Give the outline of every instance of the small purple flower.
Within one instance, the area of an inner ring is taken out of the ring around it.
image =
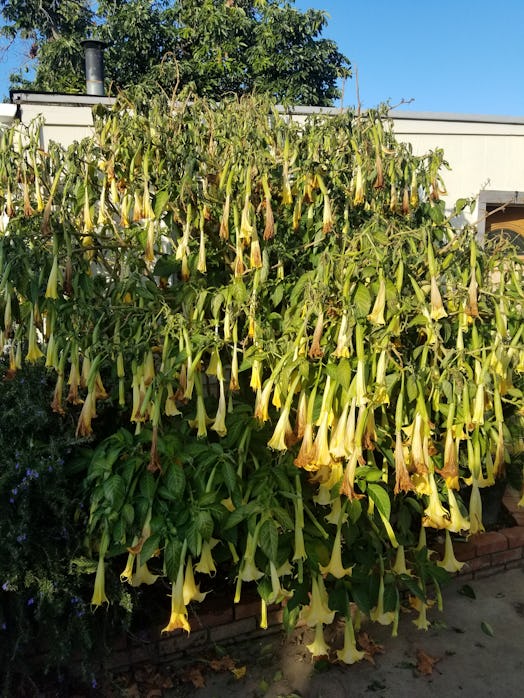
[[[28,599],[27,604],[29,606],[33,605],[34,603],[34,598],[32,597]]]
[[[24,542],[27,538],[27,535],[25,534],[19,534],[21,535],[17,536],[17,539],[16,539],[18,543]]]
[[[2,585],[2,589],[3,591],[7,591],[9,587],[9,586],[8,582],[4,582]]]
[[[5,622],[3,622],[0,627],[2,630],[6,630],[7,627]]]

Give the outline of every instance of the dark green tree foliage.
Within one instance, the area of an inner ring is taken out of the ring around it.
[[[295,8],[292,0],[138,0],[101,0],[97,3],[86,0],[53,0],[43,3],[38,0],[0,0],[3,21],[2,32],[6,40],[22,38],[28,42],[30,56],[35,58],[34,73],[26,74],[21,70],[11,78],[14,87],[43,91],[84,92],[82,39],[93,34],[109,43],[105,56],[107,85],[112,92],[140,83],[152,90],[161,88],[168,92],[186,87],[201,96],[219,98],[228,93],[269,92],[278,100],[299,104],[328,105],[341,95],[336,80],[350,76],[349,61],[339,51],[335,42],[321,37],[327,22],[325,11],[309,9],[303,13]]]

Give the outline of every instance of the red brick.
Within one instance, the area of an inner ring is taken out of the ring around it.
[[[168,656],[177,654],[186,650],[206,645],[208,638],[208,631],[204,629],[193,631],[188,635],[183,631],[177,631],[161,638],[158,642],[158,651],[161,658]]]
[[[492,564],[496,565],[500,565],[516,560],[522,559],[522,552],[520,548],[511,549],[492,554]]]
[[[475,541],[471,539],[465,542],[460,541],[455,541],[453,544],[454,553],[457,560],[463,562],[471,560],[476,557],[476,546]]]
[[[234,609],[234,615],[236,620],[240,620],[246,618],[257,617],[260,615],[261,607],[261,603],[260,598],[256,599],[251,599],[235,604]]]
[[[524,547],[524,526],[516,526],[511,528],[507,528],[500,531],[503,535],[505,535],[508,541],[508,545],[510,549],[520,547]]]
[[[131,664],[137,664],[145,662],[155,662],[157,657],[157,649],[155,644],[145,644],[140,647],[135,647],[130,650],[129,655]]]
[[[514,513],[518,511],[518,504],[520,500],[520,495],[517,490],[507,487],[505,493],[503,497],[503,504],[510,513]]]
[[[515,561],[506,563],[506,570],[515,569],[522,569],[524,572],[524,559],[520,559]]]
[[[524,509],[520,508],[516,511],[511,512],[511,514],[516,524],[516,526],[520,527],[524,527]]]
[[[491,531],[484,533],[476,534],[471,537],[470,541],[474,542],[476,546],[476,552],[477,556],[481,556],[505,550],[508,548],[508,541],[506,537],[500,533],[495,531]]]
[[[279,607],[268,611],[267,620],[268,618],[268,626],[282,625],[283,621],[283,608]]]
[[[210,628],[224,625],[233,622],[233,609],[231,604],[223,607],[219,607],[215,609],[209,608],[204,609],[200,612],[195,612],[190,618],[191,627],[196,629],[201,628]]]
[[[215,627],[210,629],[210,638],[211,642],[219,642],[225,640],[230,640],[238,638],[239,635],[243,635],[251,632],[255,630],[257,626],[256,619],[253,617],[237,621],[231,622],[225,625]]]
[[[491,555],[486,555],[482,556],[479,556],[467,561],[467,563],[463,569],[466,572],[471,572],[476,573],[478,570],[488,568],[491,566]]]

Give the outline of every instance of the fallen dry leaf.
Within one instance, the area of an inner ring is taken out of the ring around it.
[[[383,645],[378,644],[373,641],[366,632],[360,632],[357,637],[357,641],[361,648],[365,653],[365,659],[374,665],[375,664],[374,657],[375,654],[384,654],[384,649]]]
[[[212,669],[217,672],[224,671],[233,671],[236,667],[236,663],[229,655],[225,655],[225,656],[211,660],[209,664]]]
[[[246,673],[247,668],[244,664],[244,666],[236,668],[231,669],[231,671],[236,679],[239,680],[244,677]]]
[[[203,675],[201,669],[195,666],[191,666],[184,671],[181,677],[182,681],[189,683],[192,683],[195,688],[201,688],[205,687],[205,680]]]
[[[433,672],[434,665],[441,659],[439,658],[432,657],[423,651],[419,649],[416,654],[417,662],[417,670],[420,674],[425,675],[431,675]]]

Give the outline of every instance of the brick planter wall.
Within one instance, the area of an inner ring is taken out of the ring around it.
[[[230,600],[213,598],[205,600],[190,617],[191,635],[180,630],[165,636],[161,636],[161,628],[152,628],[146,637],[138,638],[124,637],[117,643],[101,669],[108,671],[123,671],[143,662],[160,664],[168,661],[183,664],[187,656],[201,649],[217,644],[224,644],[250,639],[281,630],[282,612],[279,607],[268,608],[268,630],[259,629],[260,601],[256,595],[245,592],[241,604],[232,604]],[[507,489],[502,503],[515,522],[515,526],[474,535],[463,541],[454,541],[455,557],[466,564],[458,575],[466,580],[484,577],[509,569],[524,566],[524,509],[518,507],[519,495],[516,491]]]

